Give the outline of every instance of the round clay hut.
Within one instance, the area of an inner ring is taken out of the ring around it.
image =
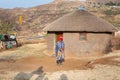
[[[63,38],[65,45],[65,52],[66,56],[72,54],[78,56],[86,54],[99,54],[108,53],[110,51],[111,47],[111,40],[113,35],[117,30],[113,25],[102,19],[97,17],[89,12],[85,10],[76,10],[58,19],[50,24],[46,27],[45,26],[44,31],[47,31],[47,48],[50,54],[51,53],[55,53],[55,47],[57,39],[59,36],[63,36]]]

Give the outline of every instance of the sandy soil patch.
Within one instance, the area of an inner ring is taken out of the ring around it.
[[[15,76],[21,72],[23,72],[27,74],[27,75],[32,74],[32,75],[30,78],[30,80],[41,80],[40,74],[35,74],[33,73],[36,72],[40,73],[39,72],[39,68],[42,67],[43,71],[45,74],[42,78],[45,80],[48,78],[50,80],[120,80],[120,75],[119,77],[120,71],[120,61],[117,59],[120,59],[120,51],[116,51],[112,53],[104,55],[105,56],[100,56],[81,58],[80,59],[76,58],[69,58],[65,59],[65,62],[61,65],[56,65],[56,61],[54,56],[47,56],[43,53],[46,49],[46,43],[40,43],[38,44],[27,44],[19,48],[18,49],[5,51],[0,53],[0,80],[13,80]]]

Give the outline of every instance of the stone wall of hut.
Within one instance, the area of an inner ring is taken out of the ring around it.
[[[47,49],[49,53],[53,53],[54,51],[54,42],[55,34],[53,33],[48,33],[47,36]]]
[[[80,34],[78,33],[64,33],[63,36],[65,44],[65,52],[66,56],[73,55],[77,56],[87,54],[95,54],[108,53],[111,49],[111,42],[112,34],[108,33],[87,33],[87,40],[82,41],[78,38],[80,38]],[[47,47],[49,51],[49,52],[54,53],[55,53],[55,46],[54,41],[55,37],[55,33],[49,33],[47,36]]]
[[[78,56],[82,54],[92,54],[105,53],[109,52],[111,48],[111,39],[112,35],[107,33],[87,33],[87,40],[82,41],[78,38],[80,38],[79,33],[64,33],[65,50],[65,52],[68,56],[70,52],[71,54],[76,55]]]

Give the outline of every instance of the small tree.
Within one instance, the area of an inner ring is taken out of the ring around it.
[[[17,24],[15,23],[15,19],[16,19],[14,15],[9,11],[3,10],[1,10],[0,13],[0,33],[5,34],[9,33],[10,32],[14,29],[16,29]]]
[[[12,23],[9,23],[5,21],[1,21],[0,26],[0,33],[5,34],[7,34],[12,31]]]

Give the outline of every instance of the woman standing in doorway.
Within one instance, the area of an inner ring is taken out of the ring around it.
[[[55,51],[56,55],[56,63],[58,64],[62,64],[60,63],[64,62],[65,58],[64,60],[65,56],[64,51],[65,45],[63,39],[63,37],[61,35],[58,39],[57,43],[56,44],[56,53]]]

